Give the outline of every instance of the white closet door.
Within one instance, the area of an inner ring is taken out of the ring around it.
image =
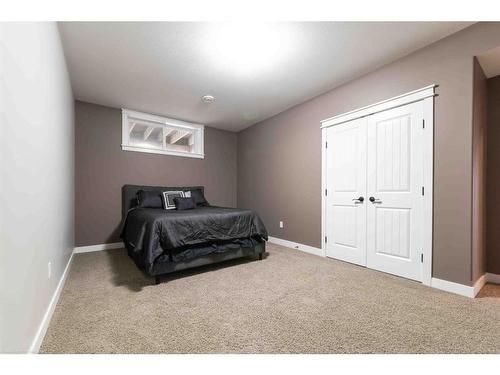
[[[418,102],[375,114],[368,117],[367,200],[367,267],[419,281],[422,281],[422,265],[421,261],[422,247],[422,226],[423,146],[423,102]]]
[[[327,133],[328,146],[326,150],[327,164],[326,229],[327,240],[326,245],[326,255],[331,257],[361,265],[366,265],[366,132],[366,119],[361,118],[353,121],[328,128]]]

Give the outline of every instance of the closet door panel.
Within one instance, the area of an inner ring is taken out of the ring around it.
[[[327,130],[327,181],[326,218],[326,233],[327,237],[326,250],[327,256],[361,265],[366,265],[366,132],[366,119],[360,119],[332,127]]]
[[[421,253],[422,188],[423,184],[422,122],[423,115],[422,101],[375,114],[368,117],[367,186],[367,267],[412,279],[422,281]]]

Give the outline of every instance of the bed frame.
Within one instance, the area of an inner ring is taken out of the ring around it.
[[[262,260],[266,243],[264,241],[252,247],[240,247],[230,252],[218,254],[212,254],[194,259],[186,262],[157,262],[149,275],[154,277],[156,285],[160,283],[160,276],[183,270],[226,261],[239,258],[248,257],[258,257],[259,260]],[[181,190],[201,189],[204,193],[204,186],[172,187],[151,186],[129,185],[122,186],[122,223],[124,222],[127,212],[137,205],[136,194],[139,190],[152,191]],[[134,261],[141,270],[141,260],[133,250],[133,247],[129,244],[125,243],[129,255]]]

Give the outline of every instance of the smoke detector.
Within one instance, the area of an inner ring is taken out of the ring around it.
[[[214,96],[210,95],[206,95],[202,97],[202,101],[206,103],[213,103],[215,100]]]

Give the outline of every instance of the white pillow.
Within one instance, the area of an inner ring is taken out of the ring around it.
[[[166,191],[164,192],[163,193],[164,205],[165,209],[169,210],[177,208],[176,207],[174,202],[174,198],[179,197],[185,197],[185,195],[184,191]]]
[[[187,198],[191,198],[191,191],[185,191],[184,193],[184,197]]]

